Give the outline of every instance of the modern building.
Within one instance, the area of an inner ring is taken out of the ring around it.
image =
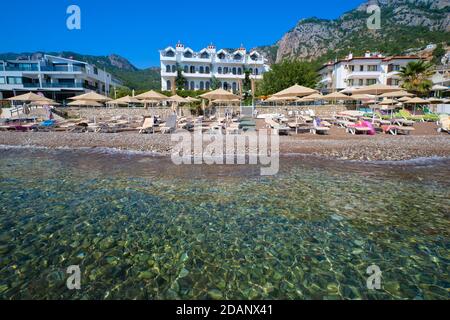
[[[319,88],[324,92],[330,92],[376,84],[380,84],[398,86],[400,83],[399,70],[409,62],[420,60],[418,56],[396,56],[386,57],[381,54],[367,52],[364,56],[357,57],[350,53],[345,59],[327,63],[319,70],[320,78]]]
[[[100,69],[93,65],[81,61],[48,55],[44,55],[33,60],[32,58],[5,61],[0,61],[0,100],[30,91],[35,92],[42,92],[46,97],[61,101],[79,94],[91,91],[95,91],[108,96],[112,87],[120,85],[120,82],[112,77],[112,75]]]
[[[256,51],[247,52],[243,47],[231,52],[224,49],[216,50],[215,46],[211,45],[197,52],[179,43],[175,48],[169,47],[160,51],[161,71],[161,90],[168,91],[174,90],[179,68],[181,69],[182,75],[185,80],[184,87],[185,90],[207,90],[211,89],[213,82],[218,87],[235,92],[242,92],[242,84],[248,70],[250,79],[262,79],[263,74],[270,69],[263,55]]]

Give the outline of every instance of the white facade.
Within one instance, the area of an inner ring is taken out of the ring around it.
[[[229,52],[225,50],[216,50],[215,46],[211,45],[197,52],[189,48],[185,48],[183,44],[178,44],[175,48],[169,47],[160,51],[161,71],[161,89],[164,91],[170,91],[174,89],[176,79],[178,72],[178,68],[182,69],[182,74],[186,81],[183,88],[177,89],[194,90],[210,90],[214,78],[217,80],[218,87],[236,92],[242,91],[242,83],[245,78],[245,73],[247,69],[250,73],[250,79],[262,79],[263,74],[269,70],[266,60],[261,54],[255,51],[248,53],[245,48],[241,48],[233,52]]]
[[[16,60],[0,61],[0,99],[31,91],[44,93],[48,97],[59,100],[63,100],[69,97],[90,91],[95,91],[101,94],[109,95],[111,86],[120,85],[118,81],[112,78],[110,74],[92,65],[85,62],[69,59],[49,55],[45,55],[37,60]]]
[[[350,53],[345,59],[334,62],[330,62],[322,67],[319,71],[320,77],[320,87],[325,92],[340,91],[338,90],[357,88],[364,86],[375,84],[380,84],[398,86],[400,83],[399,70],[409,62],[420,60],[420,58],[415,56],[401,56],[385,57],[380,54],[367,52],[364,57],[355,57]]]

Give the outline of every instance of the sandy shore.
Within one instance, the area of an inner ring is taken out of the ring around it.
[[[280,150],[282,154],[307,154],[337,159],[362,160],[384,160],[393,161],[435,156],[442,157],[450,157],[450,135],[437,133],[434,124],[428,123],[415,124],[416,130],[411,136],[395,136],[380,134],[373,136],[355,136],[345,133],[344,129],[332,128],[330,135],[324,136],[303,134],[280,137]],[[52,149],[65,148],[107,148],[124,150],[150,152],[170,156],[172,148],[175,144],[170,139],[170,135],[126,133],[77,133],[55,132],[0,132],[0,145],[9,146],[43,147]]]

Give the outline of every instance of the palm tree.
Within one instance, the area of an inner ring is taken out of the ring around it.
[[[406,66],[402,67],[399,73],[403,83],[402,86],[405,89],[414,93],[418,95],[424,95],[428,93],[431,89],[433,84],[430,78],[433,74],[433,66],[431,63],[421,60],[417,61],[409,62]]]

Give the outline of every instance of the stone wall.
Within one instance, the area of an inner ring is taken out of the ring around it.
[[[150,116],[157,115],[165,119],[170,115],[173,114],[173,109],[165,107],[142,108],[96,108],[86,107],[82,108],[78,107],[70,107],[68,108],[61,108],[62,111],[67,112],[71,118],[93,119],[94,117],[98,120],[120,116],[138,118],[145,116]],[[290,111],[298,110],[299,111],[314,110],[315,114],[322,117],[331,116],[337,113],[347,110],[352,107],[348,107],[341,105],[325,105],[321,106],[257,106],[258,114],[262,114],[281,113],[286,114]],[[221,107],[216,106],[211,109],[213,110],[208,110],[207,115],[212,114],[219,114],[223,116],[226,110],[232,111],[236,113],[240,111],[240,106],[219,106]],[[180,115],[189,117],[191,114],[189,107],[178,107],[178,114]]]

